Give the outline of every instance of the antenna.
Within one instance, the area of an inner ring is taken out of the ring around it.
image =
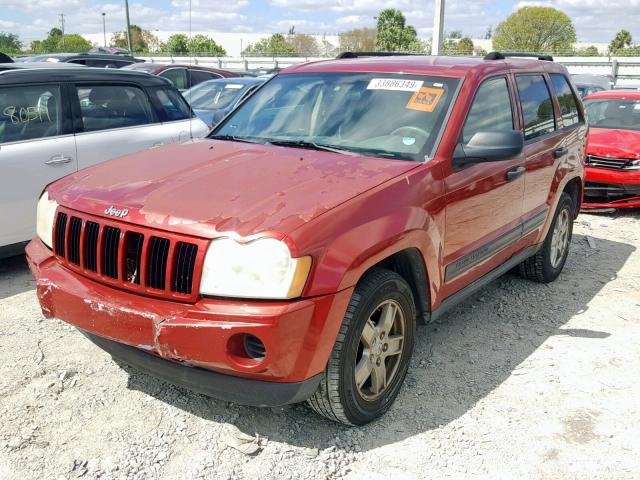
[[[59,15],[61,28],[62,34],[62,45],[64,49],[64,45],[65,25],[65,16],[67,16],[63,13],[60,13]]]

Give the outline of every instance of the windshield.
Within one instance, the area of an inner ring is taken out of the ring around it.
[[[214,110],[223,109],[232,104],[240,95],[245,90],[246,86],[242,84],[225,81],[221,82],[217,80],[209,82],[204,82],[188,90],[183,93],[184,98],[188,101],[193,109]]]
[[[421,161],[432,154],[457,87],[459,80],[451,78],[377,73],[333,73],[287,74],[277,76],[266,84],[241,105],[210,137],[247,140],[304,148],[331,149],[343,153],[347,152],[379,157]]]
[[[585,104],[588,117],[590,127],[601,128],[631,130],[640,130],[640,99],[609,99],[587,100]]]

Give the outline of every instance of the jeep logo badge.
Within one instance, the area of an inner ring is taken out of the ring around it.
[[[112,216],[119,218],[123,218],[128,215],[129,212],[128,209],[122,209],[122,210],[114,208],[115,207],[111,206],[103,212],[107,215]]]

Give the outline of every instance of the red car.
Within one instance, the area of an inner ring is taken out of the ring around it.
[[[180,90],[185,90],[205,81],[222,78],[238,77],[241,74],[225,70],[197,65],[183,64],[166,64],[144,63],[135,63],[122,68],[145,72],[154,75],[160,76],[169,80]]]
[[[251,405],[274,406],[306,400],[319,413],[344,424],[361,425],[383,414],[395,400],[408,368],[418,324],[433,321],[484,285],[518,265],[522,276],[540,282],[552,282],[562,271],[583,192],[585,125],[581,104],[563,66],[547,60],[513,59],[494,53],[485,59],[399,56],[348,58],[303,64],[285,70],[258,89],[203,140],[150,150],[78,172],[48,186],[38,204],[38,236],[26,249],[44,315],[69,322],[113,356],[153,375],[215,397]]]
[[[614,90],[595,93],[585,98],[585,105],[589,119],[589,130],[587,146],[585,201],[583,208],[640,208],[640,90]]]

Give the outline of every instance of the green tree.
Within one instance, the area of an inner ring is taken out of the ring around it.
[[[493,38],[493,49],[501,51],[519,51],[540,53],[545,52],[561,52],[571,50],[573,44],[576,40],[575,28],[567,15],[560,11],[551,7],[523,7],[497,26]]]
[[[167,40],[166,45],[166,49],[169,53],[174,54],[187,54],[189,51],[189,40],[187,35],[183,34],[175,34],[170,36]]]
[[[600,53],[596,46],[591,45],[591,46],[584,48],[579,48],[574,51],[574,55],[577,56],[587,56],[591,57],[596,56],[600,56]]]
[[[61,37],[58,43],[57,47],[60,52],[64,51],[77,52],[86,52],[92,48],[93,48],[93,44],[80,35],[78,34],[66,34]]]
[[[147,30],[143,30],[140,26],[133,24],[131,26],[131,47],[134,53],[146,52],[159,49],[160,41],[154,34]],[[110,43],[111,46],[128,49],[127,35],[126,31],[122,31],[113,33]]]
[[[254,44],[248,46],[243,53],[248,56],[284,56],[291,55],[296,53],[295,49],[288,43],[283,34],[273,34],[270,38],[265,38]]]
[[[63,34],[62,30],[60,28],[54,27],[49,31],[48,36],[49,37],[61,37]]]
[[[468,37],[464,37],[458,42],[457,47],[457,55],[464,55],[468,56],[473,54],[474,49],[474,45],[472,40]]]
[[[626,30],[620,30],[612,40],[609,46],[609,53],[615,54],[626,48],[631,46],[633,41],[632,36],[630,32]]]
[[[352,52],[370,52],[376,50],[376,42],[377,30],[374,28],[361,28],[359,29],[355,29],[344,32],[339,35],[339,49],[343,52],[349,51]]]
[[[216,56],[221,57],[226,56],[227,53],[225,49],[214,41],[214,40],[202,34],[198,34],[188,40],[188,48],[189,52],[196,54],[205,53],[212,56]]]
[[[92,44],[79,34],[71,34],[59,35],[53,30],[60,30],[58,29],[52,29],[51,34],[46,39],[39,41],[35,41],[31,42],[31,52],[38,54],[53,53],[68,52],[81,53],[90,50],[93,46]]]
[[[298,34],[294,33],[287,36],[286,41],[294,50],[297,55],[309,57],[319,56],[321,48],[317,40],[313,36],[304,34]]]
[[[7,53],[17,53],[21,51],[23,46],[17,34],[10,33],[0,32],[0,52]]]
[[[406,25],[406,21],[402,12],[396,9],[386,9],[381,11],[377,18],[377,31],[376,46],[381,51],[412,51],[423,48],[417,36],[417,32],[413,26]]]

